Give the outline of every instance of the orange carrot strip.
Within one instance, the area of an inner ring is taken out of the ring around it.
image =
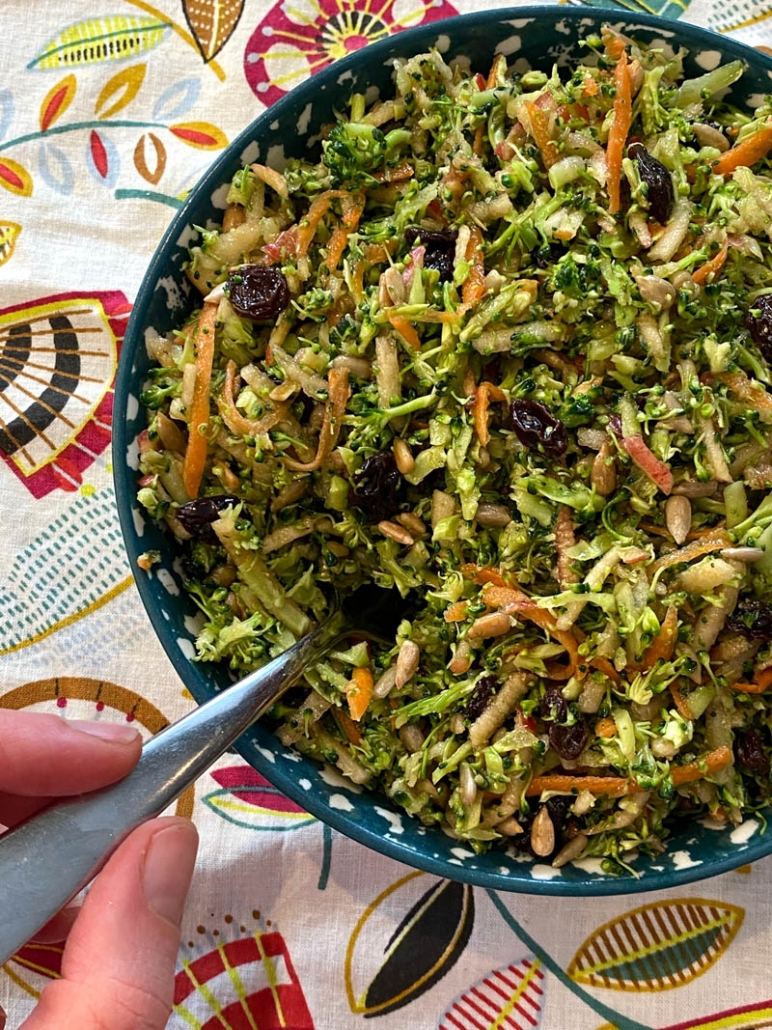
[[[697,761],[680,766],[671,767],[671,774],[674,785],[678,786],[701,779],[709,775],[713,775],[727,766],[732,761],[732,752],[728,747],[722,746],[707,754]]]
[[[346,191],[338,190],[329,190],[319,195],[312,203],[305,217],[298,227],[297,234],[297,256],[305,256],[314,238],[319,223],[329,209],[333,199],[351,199],[351,194]]]
[[[733,373],[721,373],[716,377],[722,382],[727,385],[730,391],[749,404],[757,411],[764,422],[772,422],[772,398],[761,384],[751,381],[747,376],[740,372]]]
[[[681,717],[687,721],[693,720],[693,715],[687,701],[676,684],[671,682],[669,689],[676,708]]]
[[[470,264],[470,270],[467,278],[462,287],[462,298],[463,304],[471,307],[480,301],[485,294],[486,290],[484,281],[485,275],[482,247],[482,234],[480,228],[475,226],[471,229],[466,251],[466,259]]]
[[[625,52],[625,42],[620,36],[610,31],[604,41],[604,46],[607,56],[613,60],[619,60]]]
[[[595,79],[591,76],[586,76],[583,82],[583,94],[589,97],[593,97],[597,95],[599,91],[599,86]]]
[[[229,361],[221,395],[217,400],[218,409],[223,421],[232,432],[238,435],[257,436],[268,431],[287,415],[288,405],[284,404],[277,404],[272,411],[257,420],[247,419],[235,406],[234,390],[237,365],[234,361]]]
[[[579,667],[578,641],[572,632],[557,629],[555,616],[545,608],[540,608],[528,597],[522,591],[500,586],[488,586],[483,595],[483,601],[490,607],[497,608],[518,618],[532,621],[541,627],[552,637],[562,644],[568,654],[569,661],[567,666],[559,666],[555,663],[550,663],[548,671],[551,678],[567,679],[574,675],[580,676]]]
[[[197,497],[206,462],[208,447],[206,432],[209,426],[210,412],[210,386],[215,347],[215,326],[218,303],[205,303],[200,313],[195,333],[195,383],[189,425],[188,443],[183,463],[182,477],[186,492],[192,500]]]
[[[642,790],[634,781],[618,777],[609,777],[586,775],[545,774],[532,779],[525,792],[526,797],[540,796],[543,791],[555,791],[567,793],[586,790],[594,794],[616,797],[620,797]]]
[[[723,153],[721,157],[713,164],[712,169],[715,174],[725,176],[742,166],[750,167],[767,155],[772,148],[772,121],[768,121],[764,126],[760,128],[753,134]]]
[[[755,674],[753,682],[749,683],[737,682],[731,684],[732,689],[752,694],[763,693],[772,685],[772,668],[769,668]]]
[[[614,72],[614,83],[616,90],[613,111],[613,120],[609,133],[606,153],[607,159],[607,176],[609,200],[609,214],[615,214],[620,208],[621,174],[625,146],[632,122],[632,106],[631,83],[627,54],[623,48]]]
[[[692,279],[694,283],[701,285],[709,281],[713,281],[723,267],[726,261],[728,253],[728,244],[724,244],[721,250],[711,259],[706,262],[692,273]]]
[[[341,709],[333,708],[332,713],[335,720],[350,743],[358,747],[362,740],[362,735],[356,723]]]
[[[485,381],[480,384],[476,390],[472,409],[474,424],[479,441],[482,446],[487,446],[490,440],[490,434],[488,426],[488,408],[490,399],[499,402],[506,401],[506,396],[500,388],[489,382]]]
[[[468,608],[468,601],[462,600],[452,604],[444,611],[444,621],[449,622],[459,622],[463,621],[467,618]]]
[[[596,656],[589,661],[590,667],[597,669],[613,681],[617,685],[621,683],[621,677],[611,662],[606,658],[602,656]]]
[[[713,529],[700,538],[675,551],[661,557],[651,566],[652,572],[678,564],[690,562],[696,558],[724,548],[733,546],[730,536],[722,529]]]
[[[672,657],[677,640],[678,628],[678,614],[675,606],[670,606],[661,625],[659,633],[645,652],[643,656],[643,669],[650,669],[660,660],[669,661]]]
[[[417,351],[421,349],[421,341],[415,329],[405,317],[395,316],[389,316],[388,320],[392,326],[403,338],[411,347]]]
[[[387,183],[392,183],[404,181],[410,178],[414,175],[414,171],[413,167],[406,163],[394,168],[389,168],[377,173],[373,176],[378,182]]]
[[[604,738],[610,738],[616,735],[617,731],[616,724],[612,718],[602,718],[597,721],[595,725],[595,732],[597,736]]]
[[[541,154],[543,162],[549,170],[559,159],[557,147],[549,132],[549,112],[539,107],[534,102],[526,101],[524,106],[531,124],[531,134]]]
[[[364,195],[356,194],[346,208],[342,216],[343,226],[335,229],[328,244],[326,263],[331,272],[336,269],[347,245],[349,235],[356,229],[364,209]]]
[[[490,584],[510,590],[514,589],[514,577],[510,574],[505,574],[500,570],[493,567],[486,566],[482,566],[472,563],[463,563],[460,568],[461,573],[464,578],[472,580],[479,585],[483,585]]]
[[[348,369],[331,367],[328,376],[328,399],[325,409],[322,426],[320,431],[316,457],[309,462],[302,463],[290,458],[285,458],[285,465],[291,470],[304,472],[313,471],[321,467],[335,446],[340,432],[347,402],[350,394]]]
[[[369,667],[354,667],[352,677],[345,689],[351,719],[357,722],[362,718],[373,696],[374,682],[373,675]]]

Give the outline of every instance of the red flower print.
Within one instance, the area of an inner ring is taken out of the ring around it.
[[[245,53],[245,75],[252,90],[266,106],[272,104],[294,86],[333,62],[370,43],[405,29],[456,15],[458,11],[446,0],[280,0],[258,25],[248,42]]]

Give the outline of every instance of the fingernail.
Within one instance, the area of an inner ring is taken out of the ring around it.
[[[161,830],[153,836],[146,852],[143,874],[143,883],[146,900],[150,908],[176,928],[180,924],[195,862],[198,839],[196,828],[190,822],[181,822],[166,829]]]
[[[71,728],[88,735],[93,736],[111,743],[127,744],[134,743],[139,734],[138,730],[130,725],[105,722],[96,722],[80,720],[68,720],[67,725]]]

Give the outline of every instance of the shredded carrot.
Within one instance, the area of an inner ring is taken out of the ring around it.
[[[651,567],[653,573],[676,564],[688,563],[701,556],[733,545],[731,538],[726,531],[719,529],[712,529],[701,538],[690,543],[685,546],[658,559]]]
[[[477,387],[472,408],[473,417],[475,428],[481,446],[487,446],[490,440],[490,434],[488,426],[488,413],[489,401],[506,402],[506,396],[500,388],[489,382],[485,381]]]
[[[364,195],[360,193],[353,196],[350,203],[346,206],[342,218],[343,225],[335,229],[329,241],[325,263],[331,272],[337,269],[338,264],[347,246],[349,235],[356,229],[364,209]]]
[[[486,290],[484,281],[485,277],[484,263],[482,247],[482,234],[480,228],[475,226],[471,229],[466,251],[466,259],[470,264],[470,269],[467,278],[462,287],[462,300],[464,305],[470,307],[479,302],[485,294]]]
[[[305,217],[297,229],[297,248],[296,253],[300,256],[305,256],[313,240],[320,221],[328,211],[333,199],[351,200],[352,196],[349,192],[341,190],[331,190],[323,192],[313,201]]]
[[[533,102],[527,100],[524,105],[531,127],[531,134],[540,152],[545,166],[549,169],[559,160],[559,154],[555,143],[550,134],[549,127],[550,113]]]
[[[346,686],[345,690],[351,718],[356,723],[362,718],[373,696],[374,682],[373,675],[369,667],[354,667],[352,674],[352,678]]]
[[[562,666],[555,662],[548,663],[547,670],[551,679],[567,679],[575,675],[579,678],[586,674],[586,667],[580,666],[578,651],[578,641],[572,632],[558,629],[555,616],[545,608],[541,608],[520,590],[497,586],[488,586],[483,595],[483,599],[487,605],[519,618],[534,622],[542,628],[551,636],[564,646],[569,658],[568,665]]]
[[[594,97],[599,93],[599,88],[598,84],[594,78],[590,76],[586,76],[583,82],[583,94],[590,97]]]
[[[769,668],[755,674],[753,682],[749,683],[745,682],[736,682],[731,685],[732,689],[743,692],[754,694],[765,692],[772,684],[772,668]]]
[[[617,777],[609,777],[585,775],[546,774],[532,779],[525,792],[526,797],[538,796],[547,791],[554,791],[565,793],[588,791],[593,794],[620,797],[642,790],[635,781]]]
[[[206,432],[209,426],[210,414],[210,386],[215,348],[215,326],[218,303],[205,303],[200,313],[195,333],[195,383],[189,425],[188,444],[184,458],[182,476],[186,492],[192,500],[197,497],[206,462],[208,447]]]
[[[517,586],[512,575],[490,566],[482,566],[472,563],[461,564],[460,570],[463,577],[472,580],[478,585],[490,584],[512,590]]]
[[[613,215],[620,210],[621,174],[625,146],[632,122],[632,106],[631,83],[627,54],[622,43],[622,50],[614,72],[614,83],[616,90],[613,111],[613,120],[609,133],[606,153],[607,161],[607,182],[609,198],[609,213]]]
[[[272,411],[257,420],[248,419],[236,407],[234,395],[235,380],[237,367],[235,362],[231,360],[228,364],[221,395],[217,400],[218,409],[225,425],[235,434],[242,435],[257,436],[268,431],[281,420],[286,417],[288,408],[286,404],[277,404]]]
[[[389,316],[388,320],[392,326],[414,350],[419,351],[421,348],[421,342],[416,330],[406,318],[399,316]]]
[[[671,767],[671,775],[674,785],[678,786],[701,779],[707,776],[715,774],[727,766],[732,761],[732,751],[727,747],[723,745],[694,762],[679,766]]]
[[[463,621],[467,618],[469,601],[461,600],[450,605],[444,612],[444,621],[449,622],[459,622]]]
[[[741,372],[733,373],[720,373],[717,378],[727,386],[729,390],[754,408],[765,423],[772,421],[772,398],[762,385],[754,382]]]
[[[362,735],[356,723],[341,709],[333,707],[332,712],[334,719],[350,743],[356,746],[360,745],[362,740]]]
[[[768,120],[765,125],[736,145],[723,153],[719,159],[713,164],[712,169],[715,174],[725,176],[730,174],[737,168],[743,166],[750,167],[768,154],[772,148],[772,120]]]
[[[678,634],[678,614],[675,606],[671,605],[668,609],[660,627],[660,632],[643,654],[643,669],[651,669],[659,660],[668,661],[672,658]]]
[[[706,262],[692,273],[692,279],[694,283],[701,285],[714,280],[723,267],[726,261],[728,253],[728,244],[724,244],[721,250],[711,259]]]
[[[589,664],[591,668],[596,668],[618,685],[622,682],[621,677],[609,659],[602,656],[596,656],[590,660]]]
[[[342,425],[342,421],[350,394],[348,369],[331,367],[328,376],[328,397],[318,443],[317,454],[310,462],[302,463],[290,458],[285,458],[285,465],[291,470],[304,472],[313,471],[321,467],[336,445]]]
[[[404,181],[413,177],[414,171],[413,167],[406,163],[394,168],[389,168],[377,173],[373,177],[379,182],[388,183],[392,183]]]
[[[608,32],[604,41],[604,46],[607,56],[613,60],[619,61],[625,52],[625,40],[614,32]]]
[[[610,738],[616,735],[617,729],[615,721],[611,718],[600,718],[595,725],[595,731],[596,735],[602,738]]]
[[[640,433],[631,436],[621,438],[620,444],[640,470],[668,496],[672,490],[673,484],[672,473],[668,465],[660,460],[651,450]]]
[[[694,717],[686,699],[681,692],[679,687],[674,683],[669,684],[669,690],[676,708],[681,717],[687,721],[692,721]]]

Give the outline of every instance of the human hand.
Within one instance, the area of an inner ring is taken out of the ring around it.
[[[68,935],[62,963],[62,977],[46,986],[35,1009],[18,1030],[163,1030],[171,1010],[180,921],[195,861],[198,837],[194,825],[181,818],[156,819],[135,830],[112,856],[89,891],[81,910],[66,908],[34,939],[51,942]],[[141,756],[141,736],[127,724],[87,723],[45,714],[0,710],[0,823],[10,828],[44,806],[51,797],[76,795],[111,784],[128,774]],[[5,1026],[5,1017],[0,1009],[0,1030]]]

